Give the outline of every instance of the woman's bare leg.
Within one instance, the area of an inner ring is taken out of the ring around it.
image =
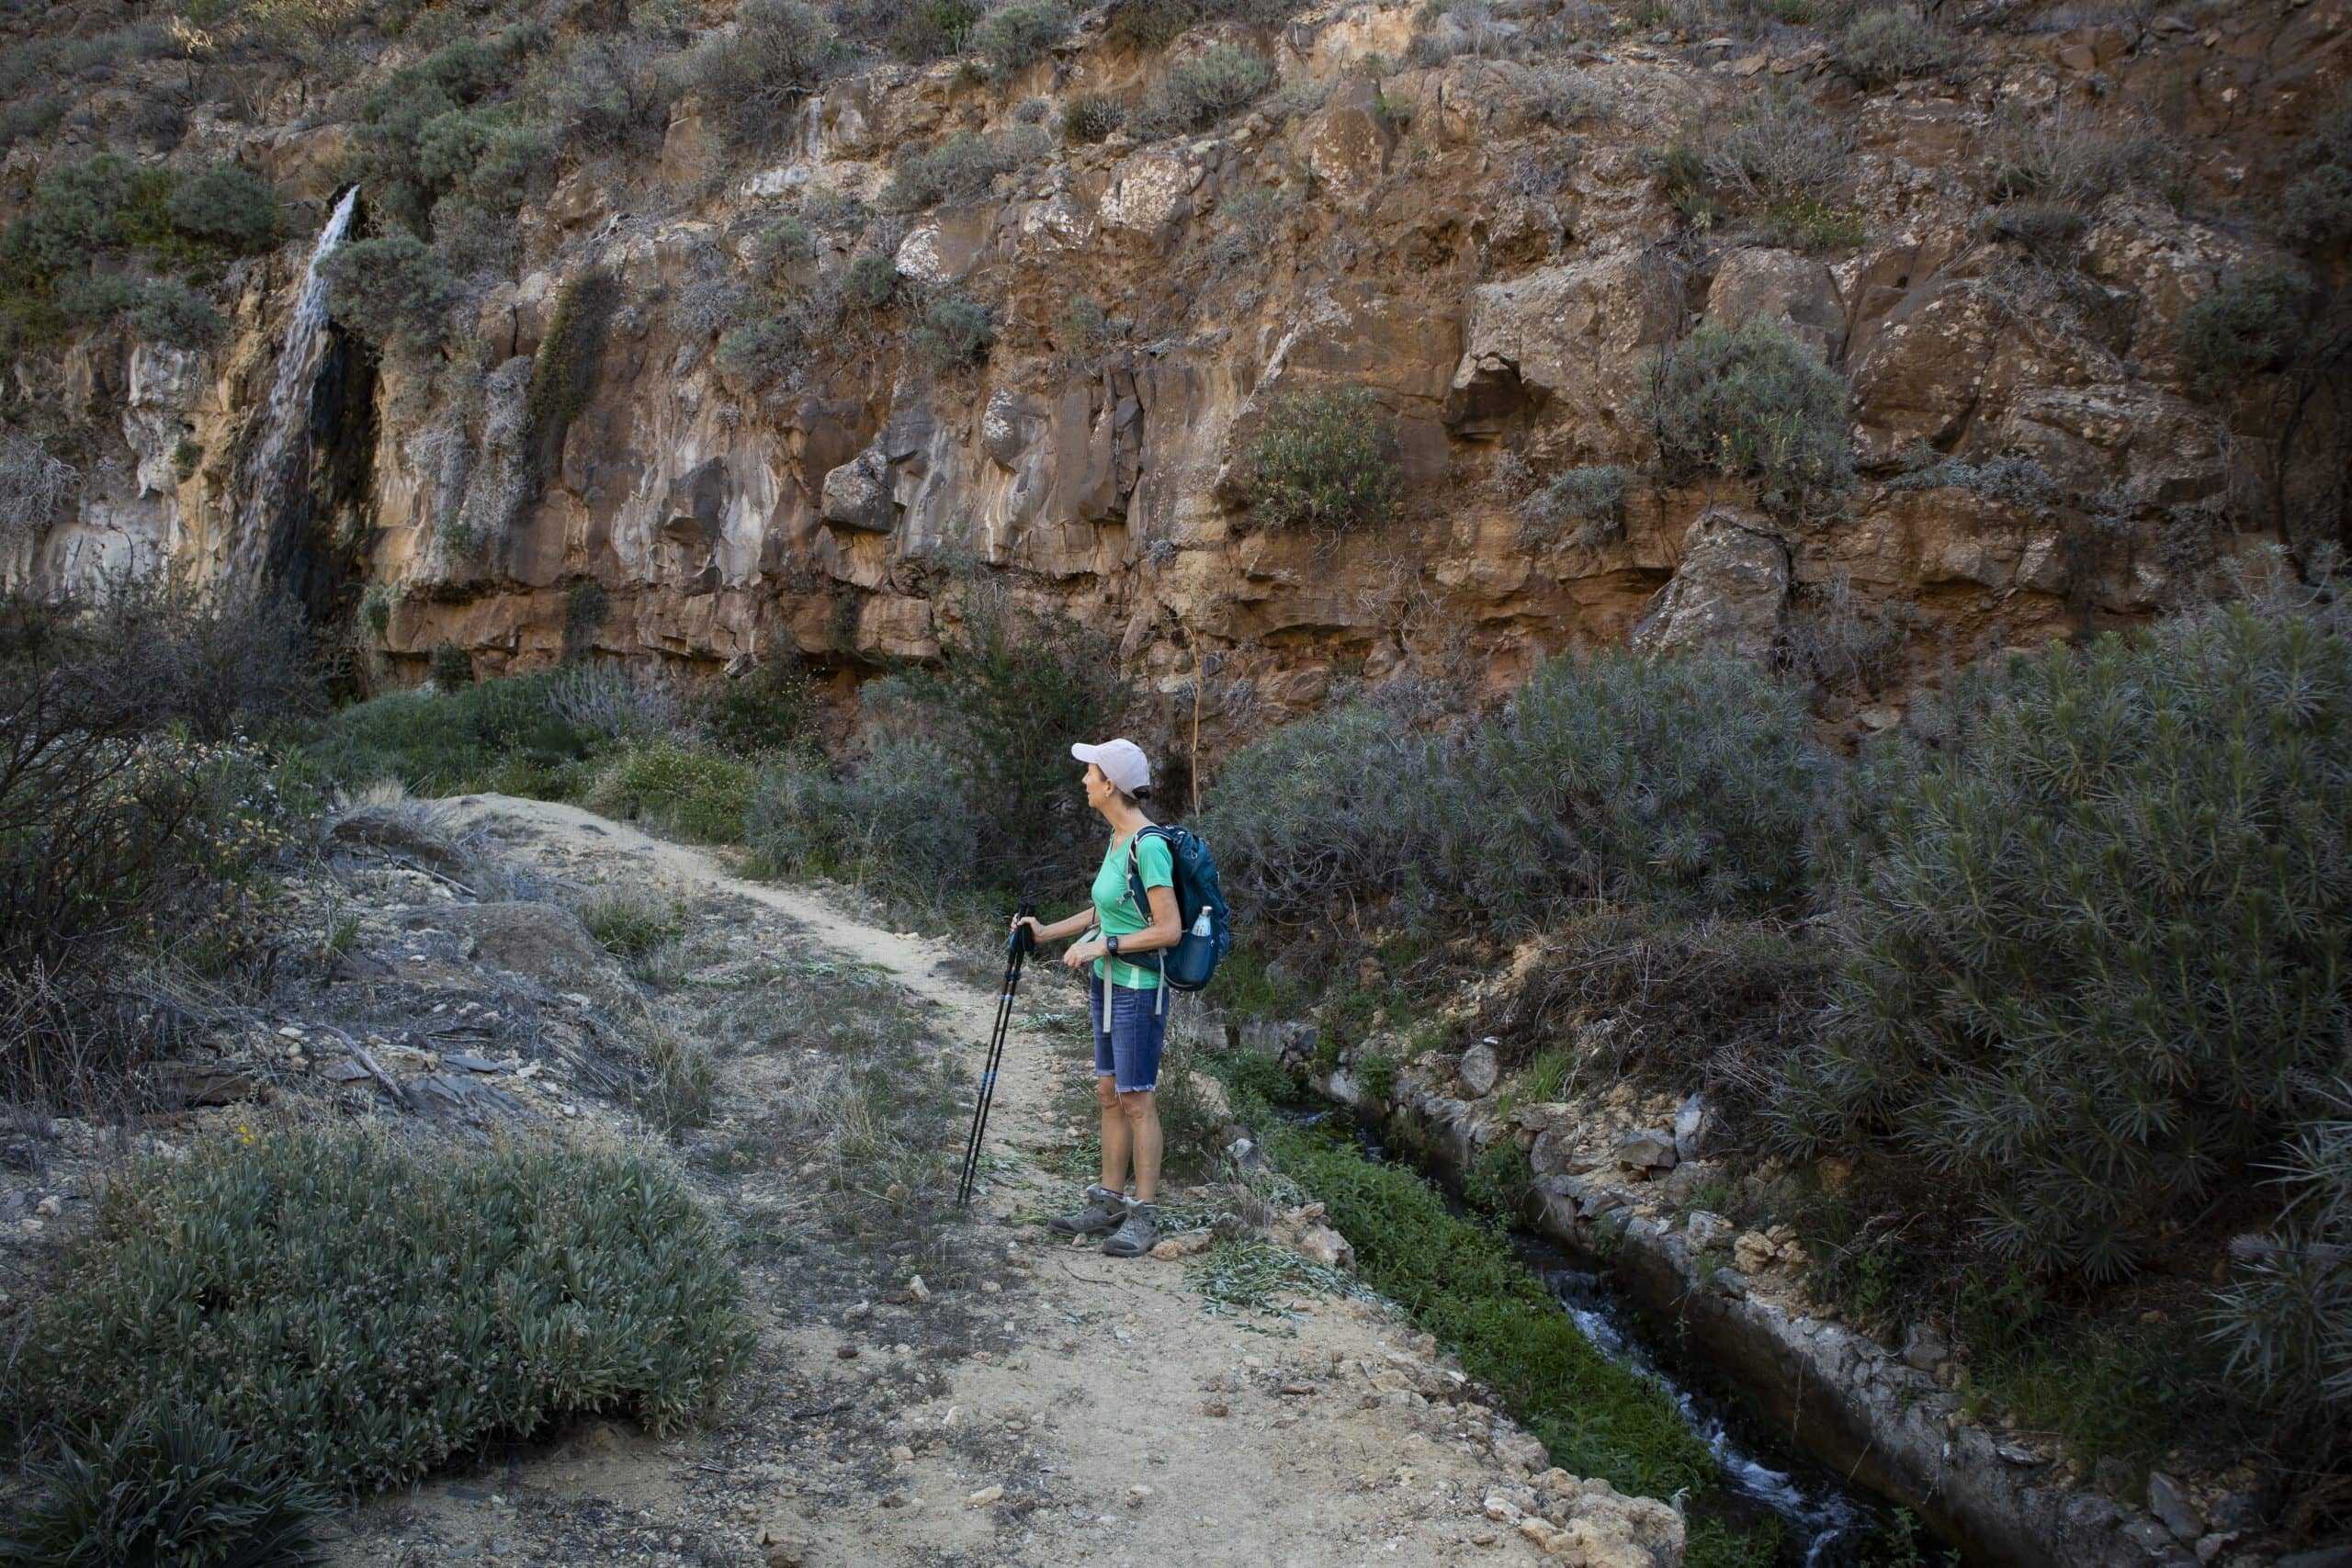
[[[1131,1146],[1136,1183],[1136,1201],[1139,1203],[1154,1203],[1163,1152],[1163,1137],[1153,1090],[1116,1094],[1117,1110],[1125,1130],[1125,1141]],[[1109,1079],[1098,1079],[1098,1083],[1108,1087],[1113,1081]]]
[[[1101,1187],[1115,1194],[1124,1191],[1131,1157],[1131,1143],[1128,1121],[1123,1111],[1122,1097],[1116,1093],[1114,1076],[1099,1074],[1096,1078],[1100,1113],[1100,1139],[1102,1154]],[[1153,1171],[1157,1173],[1158,1155],[1155,1142]]]

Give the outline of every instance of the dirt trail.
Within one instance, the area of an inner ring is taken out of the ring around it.
[[[1030,1024],[1035,1010],[1015,1018],[988,1134],[990,1149],[1007,1156],[975,1205],[961,1271],[922,1302],[885,1294],[845,1307],[771,1303],[763,1349],[793,1377],[795,1409],[761,1408],[758,1396],[730,1401],[712,1423],[667,1444],[607,1428],[513,1459],[500,1473],[421,1486],[348,1562],[433,1562],[491,1556],[508,1561],[854,1564],[1085,1562],[1250,1564],[1543,1561],[1543,1554],[1481,1510],[1490,1491],[1520,1489],[1542,1464],[1541,1449],[1476,1398],[1402,1318],[1385,1307],[1331,1296],[1303,1299],[1293,1320],[1208,1315],[1181,1261],[1111,1259],[1053,1237],[1037,1220],[1073,1190],[1046,1168],[1079,1132],[1055,1111],[1090,1064]],[[716,856],[560,804],[473,795],[448,804],[464,824],[488,824],[508,852],[621,882],[671,883],[770,910],[842,957],[878,965],[934,1009],[941,1034],[976,1066],[994,1014],[994,994],[963,978],[947,943],[874,928],[808,891],[735,878]],[[942,1349],[917,1325],[936,1314],[961,1314],[957,1345]],[[1065,1010],[1069,991],[1041,974],[1023,990]],[[609,1528],[582,1535],[578,1521],[592,1515]]]

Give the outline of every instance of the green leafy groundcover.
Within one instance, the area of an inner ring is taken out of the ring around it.
[[[562,1415],[611,1412],[670,1429],[709,1403],[748,1353],[738,1284],[714,1219],[665,1162],[629,1150],[572,1150],[532,1141],[482,1153],[411,1150],[375,1130],[271,1130],[134,1167],[106,1190],[97,1224],[68,1249],[58,1289],[31,1326],[24,1366],[34,1403],[70,1430],[114,1429],[155,1405],[200,1411],[275,1463],[351,1495],[411,1480],[454,1453],[496,1437],[527,1435]]]
[[[1328,1217],[1351,1242],[1363,1280],[1400,1306],[1458,1358],[1466,1372],[1505,1395],[1518,1419],[1544,1443],[1554,1463],[1581,1477],[1605,1479],[1622,1492],[1661,1498],[1702,1496],[1715,1486],[1719,1465],[1664,1387],[1606,1359],[1577,1328],[1497,1227],[1455,1216],[1431,1184],[1406,1169],[1372,1161],[1348,1142],[1268,1115],[1253,1087],[1263,1075],[1233,1072],[1237,1112],[1264,1134],[1278,1165],[1326,1204]],[[1742,1534],[1717,1521],[1692,1517],[1686,1555],[1690,1568],[1739,1568],[1773,1562],[1780,1533],[1773,1525]]]

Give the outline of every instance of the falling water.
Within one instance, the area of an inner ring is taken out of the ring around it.
[[[341,242],[349,225],[358,190],[356,185],[342,195],[312,250],[278,355],[277,376],[264,416],[264,436],[247,468],[244,507],[235,543],[237,574],[249,581],[257,579],[271,552],[280,515],[297,466],[307,481],[307,457],[312,393],[327,342],[327,282],[322,265]]]

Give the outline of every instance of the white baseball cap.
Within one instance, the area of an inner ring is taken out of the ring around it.
[[[1150,769],[1146,754],[1136,743],[1122,738],[1096,745],[1075,743],[1070,748],[1073,758],[1097,765],[1114,785],[1131,795],[1150,784]]]

